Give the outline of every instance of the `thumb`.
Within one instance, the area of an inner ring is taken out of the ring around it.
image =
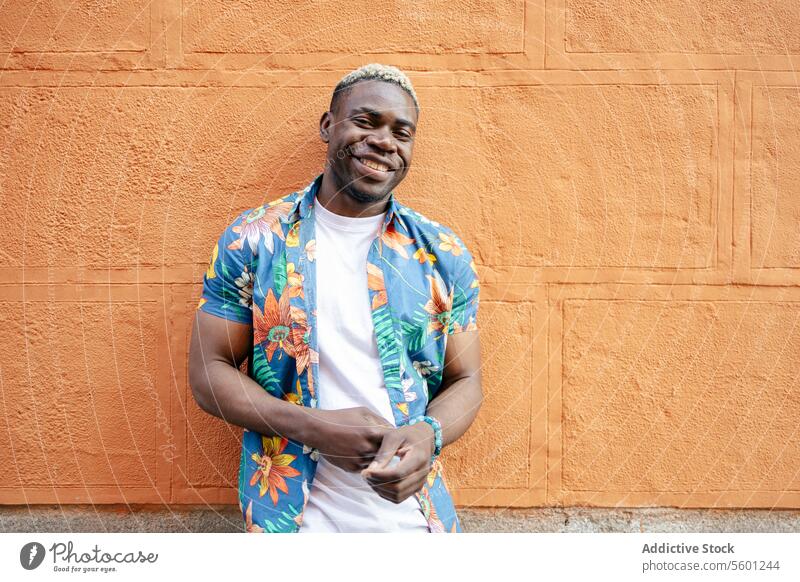
[[[373,461],[365,470],[365,472],[382,469],[386,467],[403,443],[403,439],[396,429],[385,433],[380,446]]]

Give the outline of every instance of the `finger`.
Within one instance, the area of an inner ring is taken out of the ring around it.
[[[379,490],[376,489],[377,494],[383,499],[390,502],[394,503],[398,503],[400,501],[396,501],[396,496],[392,493]]]
[[[383,484],[398,483],[411,476],[423,472],[427,476],[427,462],[428,460],[426,455],[413,454],[413,449],[407,449],[401,457],[400,462],[392,466],[372,468],[368,468],[368,472],[365,476],[368,481],[372,481],[378,484]]]
[[[378,452],[374,452],[367,455],[362,455],[356,463],[357,469],[355,469],[356,472],[360,472],[366,479],[365,473],[368,468],[373,462],[377,453]],[[389,465],[391,466],[395,463],[394,458],[396,457],[391,457]]]
[[[395,427],[391,426],[379,426],[375,425],[367,435],[367,439],[371,442],[376,444],[379,446],[382,444],[386,436],[390,433],[396,431]]]
[[[388,485],[371,485],[372,489],[381,497],[390,501],[398,503],[407,499],[422,489],[425,481],[424,477],[422,477],[420,472],[400,482]]]
[[[365,477],[374,471],[386,468],[399,449],[404,443],[404,438],[396,431],[389,431],[385,433],[379,449],[376,454],[374,459],[364,472]]]

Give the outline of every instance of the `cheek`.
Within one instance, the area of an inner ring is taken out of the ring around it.
[[[404,150],[403,158],[406,166],[410,166],[411,162],[413,158],[413,147],[408,147],[408,148]]]
[[[409,171],[412,161],[412,156],[409,152],[409,154],[403,156],[403,167],[402,176],[403,176]]]
[[[330,148],[329,157],[333,162],[336,165],[343,167],[348,165],[351,161],[350,157],[348,154],[349,149],[345,144],[337,143],[334,147]]]
[[[340,160],[344,158],[350,143],[345,137],[341,135],[341,131],[331,135],[328,145],[328,154],[330,158]]]

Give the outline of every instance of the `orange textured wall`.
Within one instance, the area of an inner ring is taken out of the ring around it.
[[[444,453],[450,481],[460,505],[517,506],[561,505],[800,508],[800,81],[800,9],[795,1],[673,0],[465,0],[391,3],[200,0],[11,1],[0,3],[0,321],[0,467],[0,503],[234,503],[240,432],[199,411],[187,387],[186,353],[192,314],[213,240],[238,212],[302,186],[321,169],[323,151],[315,128],[334,84],[347,70],[371,61],[405,67],[418,89],[423,109],[414,166],[399,198],[460,233],[476,257],[483,283],[481,319],[487,400],[472,430]]]

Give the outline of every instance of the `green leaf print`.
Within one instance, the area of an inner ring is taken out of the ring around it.
[[[403,334],[407,341],[408,349],[413,352],[419,352],[424,346],[427,339],[427,328],[424,322],[421,324],[403,320],[401,323]]]
[[[271,394],[277,397],[281,396],[281,385],[280,380],[268,362],[264,353],[263,347],[259,345],[254,348],[252,367],[252,378]]]
[[[450,319],[448,333],[452,333],[453,327],[453,322],[463,326],[468,322],[463,321],[466,309],[467,297],[460,289],[456,289],[454,296],[453,307],[450,315]]]
[[[273,262],[273,276],[274,290],[277,297],[281,297],[287,282],[286,259],[285,251],[280,253],[276,261]]]

